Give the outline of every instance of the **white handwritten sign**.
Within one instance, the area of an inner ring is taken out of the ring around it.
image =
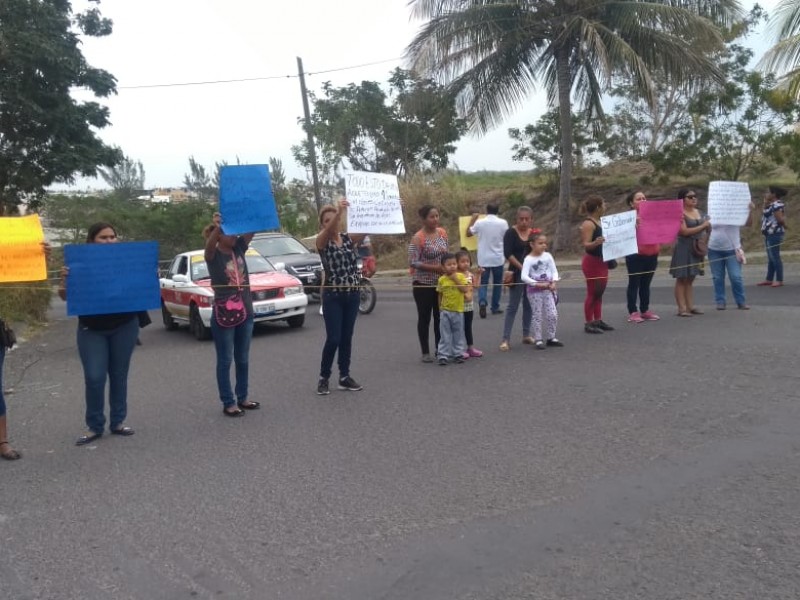
[[[398,184],[396,176],[383,174],[364,172],[349,172],[345,174],[346,188],[346,195],[349,205],[347,212],[347,228],[350,233],[380,234],[405,233],[405,227],[403,217]]]
[[[749,214],[749,207],[751,200],[751,193],[747,182],[716,181],[709,183],[708,196],[708,212],[712,225],[728,225],[743,226],[747,221]]]
[[[621,213],[600,217],[604,240],[602,247],[603,259],[607,261],[637,253],[638,249],[636,231],[636,222],[637,214],[635,210]]]

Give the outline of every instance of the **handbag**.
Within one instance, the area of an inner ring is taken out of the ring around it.
[[[692,239],[691,253],[694,257],[702,259],[706,257],[708,250],[708,237],[704,235]]]
[[[218,299],[214,298],[214,314],[216,321],[220,326],[228,328],[237,326],[244,322],[247,317],[247,313],[241,293],[241,283],[239,279],[238,264],[234,268],[236,286],[239,291],[227,297]],[[238,257],[234,254],[234,263],[238,263]]]
[[[246,321],[247,315],[244,303],[241,294],[238,292],[228,297],[214,300],[214,312],[217,323],[223,327],[235,327]]]
[[[612,260],[606,261],[606,264],[609,270],[611,270],[616,269],[618,265],[618,261],[615,259],[610,259]]]
[[[0,320],[0,346],[6,349],[11,349],[17,342],[17,338],[13,330],[7,325],[5,321]]]

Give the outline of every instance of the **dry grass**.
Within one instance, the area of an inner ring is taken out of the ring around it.
[[[34,282],[30,283],[0,284],[0,314],[4,320],[11,322],[18,322],[23,321],[31,324],[45,322],[52,295],[52,291],[46,282]]]

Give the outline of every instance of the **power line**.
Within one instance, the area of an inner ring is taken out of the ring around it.
[[[190,82],[179,82],[156,84],[149,84],[129,86],[118,86],[118,90],[152,89],[161,88],[224,84],[284,79],[298,78],[300,74],[286,74],[284,75],[275,75],[259,77],[231,79]],[[330,73],[357,69],[401,60],[402,57],[387,59],[343,67],[304,73],[304,75],[311,77],[312,76]]]

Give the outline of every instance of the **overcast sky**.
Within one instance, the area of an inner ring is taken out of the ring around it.
[[[131,89],[135,86],[289,75],[297,75],[296,56],[302,57],[306,73],[386,61],[378,64],[306,77],[309,89],[317,91],[325,80],[339,86],[364,80],[385,81],[393,67],[404,66],[401,56],[422,23],[411,21],[407,0],[261,0],[103,0],[100,7],[104,15],[114,20],[114,32],[110,37],[84,40],[84,54],[91,65],[109,70],[118,78],[119,94],[107,100],[113,125],[100,132],[103,139],[144,164],[148,186],[181,186],[190,154],[209,169],[220,160],[266,163],[269,156],[281,158],[290,177],[305,178],[305,173],[291,158],[291,147],[304,137],[296,121],[302,114],[298,77],[223,84]],[[525,104],[502,126],[480,139],[468,135],[460,142],[452,164],[465,171],[522,169],[528,166],[512,161],[507,129],[535,121],[547,109],[542,94],[533,92]],[[80,186],[103,187],[102,181],[82,180]],[[87,4],[87,0],[75,0],[72,5],[77,12]],[[760,5],[771,8],[778,0],[767,0]]]

